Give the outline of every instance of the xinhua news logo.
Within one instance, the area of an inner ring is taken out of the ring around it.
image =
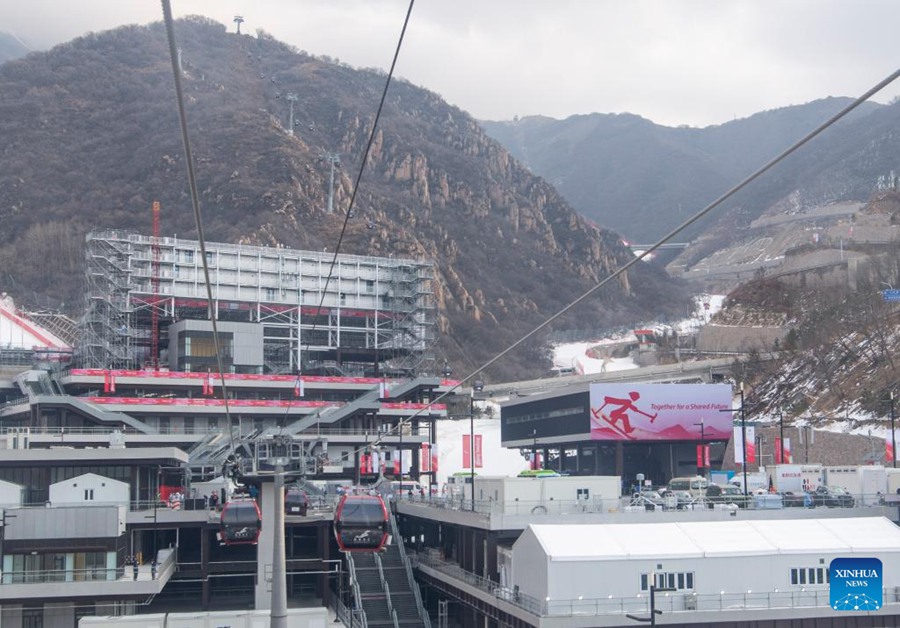
[[[837,611],[875,611],[881,609],[883,602],[883,568],[881,560],[874,558],[836,558],[830,564],[830,606]]]

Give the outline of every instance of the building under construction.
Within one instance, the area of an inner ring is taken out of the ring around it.
[[[159,367],[180,371],[218,370],[210,317],[215,316],[226,371],[237,373],[297,373],[350,375],[411,374],[430,371],[434,336],[433,264],[429,261],[345,255],[327,253],[209,242],[205,247],[213,300],[208,303],[199,241],[146,236],[122,231],[97,231],[86,236],[87,301],[84,316],[80,323],[78,362],[88,368],[127,368]]]

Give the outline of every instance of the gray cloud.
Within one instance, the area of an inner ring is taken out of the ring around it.
[[[398,66],[398,74],[437,93],[481,119],[508,119],[516,115],[542,114],[557,117],[594,112],[633,112],[662,124],[702,126],[831,95],[856,96],[897,68],[895,27],[900,21],[900,3],[887,0],[652,0],[418,0]],[[388,68],[407,7],[406,0],[187,0],[172,2],[175,15],[200,14],[230,25],[235,13],[245,17],[244,32],[259,28],[309,53],[332,56],[358,67]],[[55,0],[30,0],[0,7],[0,24],[37,48],[47,47],[88,32],[161,19],[160,3],[150,0],[87,0],[78,3]],[[900,93],[900,87],[893,86],[877,99],[883,103]]]

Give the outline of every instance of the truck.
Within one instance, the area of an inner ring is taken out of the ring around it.
[[[823,466],[816,464],[779,464],[768,468],[768,478],[777,493],[801,494],[807,492],[811,492],[824,483]]]
[[[857,504],[868,505],[879,504],[888,490],[888,476],[884,467],[880,465],[864,465],[860,466],[841,466],[825,467],[825,484],[830,487],[842,487],[852,496]]]
[[[900,503],[900,468],[887,467],[885,468],[886,476],[886,487],[885,502],[895,504]]]
[[[752,492],[761,490],[765,491],[768,490],[769,480],[767,473],[763,470],[759,471],[747,472],[747,492]],[[738,486],[743,492],[744,488],[744,473],[739,471],[729,480],[730,485]]]

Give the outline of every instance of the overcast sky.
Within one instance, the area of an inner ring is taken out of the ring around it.
[[[479,119],[499,120],[538,114],[559,118],[593,112],[636,113],[661,124],[701,126],[717,124],[757,112],[830,96],[857,96],[900,66],[897,30],[900,26],[900,0],[417,0],[396,73],[441,95]],[[260,29],[311,54],[332,56],[357,67],[389,67],[408,5],[408,0],[171,0],[175,16],[199,13],[234,28],[233,15],[244,16],[243,33]],[[162,20],[159,0],[0,0],[0,29],[12,32],[35,49],[42,49],[91,31]],[[893,85],[874,99],[884,103],[900,94],[900,85]]]

